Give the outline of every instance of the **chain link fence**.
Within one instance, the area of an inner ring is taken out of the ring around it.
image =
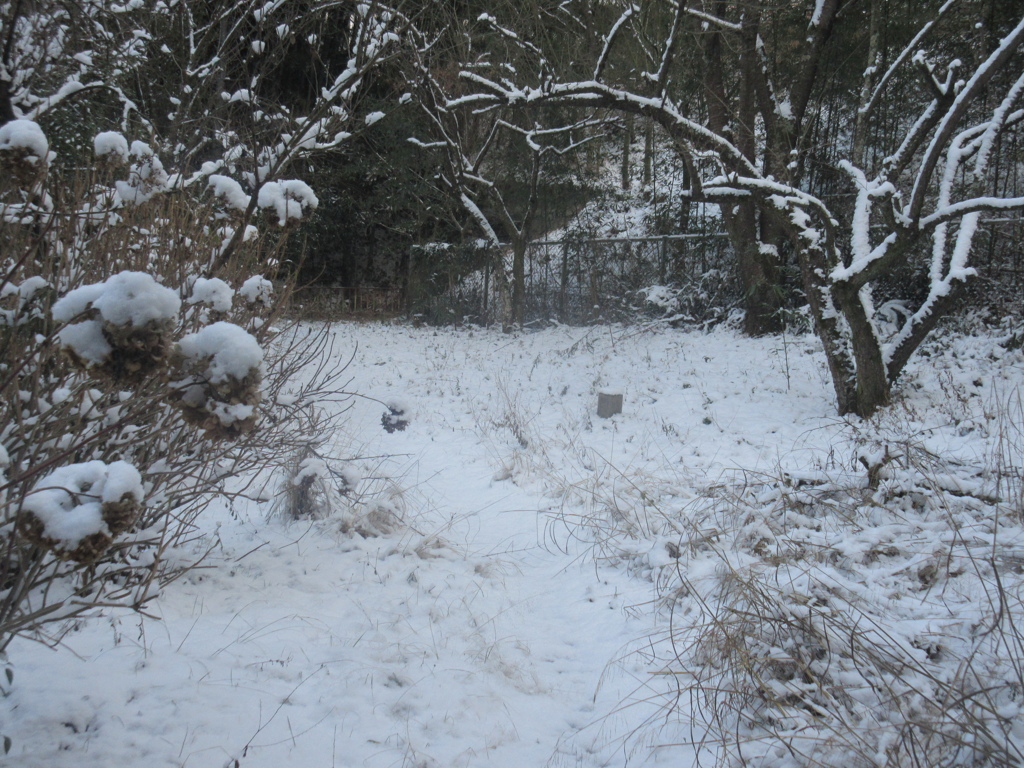
[[[643,310],[648,287],[672,285],[678,296],[687,298],[682,314],[699,321],[698,315],[725,313],[739,298],[728,237],[716,233],[630,238],[613,237],[534,241],[527,246],[525,262],[525,323],[551,321],[574,324],[625,320]],[[502,299],[493,274],[493,259],[483,248],[475,257],[482,267],[469,277],[450,280],[443,290],[432,296],[412,297],[411,312],[430,322],[493,322],[501,319]],[[475,259],[463,253],[462,259],[452,257],[453,262],[471,263]],[[511,262],[511,248],[502,246],[506,261]]]

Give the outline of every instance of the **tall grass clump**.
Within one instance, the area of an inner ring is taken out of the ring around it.
[[[569,504],[557,521],[593,542],[596,554],[650,578],[657,588],[658,631],[639,645],[635,655],[649,675],[625,704],[649,707],[645,726],[621,738],[639,751],[683,744],[693,750],[701,764],[766,768],[1017,766],[1024,764],[1024,600],[1024,509],[1021,505],[1020,391],[991,388],[988,396],[943,401],[940,428],[922,429],[921,415],[905,402],[867,421],[853,420],[842,426],[831,454],[810,471],[741,472],[708,486],[695,499],[673,494],[671,480],[614,474],[591,485],[586,504]],[[936,448],[949,438],[976,433],[978,449],[955,457]]]

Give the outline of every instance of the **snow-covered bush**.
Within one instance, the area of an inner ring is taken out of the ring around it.
[[[59,621],[114,602],[137,608],[204,554],[195,521],[204,506],[238,477],[282,463],[280,457],[309,441],[306,418],[325,394],[316,389],[327,374],[296,384],[295,373],[323,342],[280,326],[280,313],[291,289],[286,279],[273,285],[276,235],[264,236],[244,220],[231,225],[242,231],[230,259],[223,259],[225,219],[202,185],[184,186],[181,176],[166,171],[148,145],[104,131],[92,142],[99,173],[62,172],[50,156],[42,129],[18,124],[2,135],[9,145],[38,159],[40,173],[0,175],[0,501],[0,651],[18,634],[48,641],[59,639]]]
[[[637,311],[641,317],[666,323],[674,326],[695,325],[708,329],[724,322],[737,307],[738,302],[734,276],[717,269],[710,269],[677,284],[648,286],[637,292]]]

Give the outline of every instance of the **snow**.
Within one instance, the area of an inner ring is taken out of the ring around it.
[[[208,179],[208,184],[214,195],[223,201],[230,208],[241,211],[246,211],[250,201],[250,196],[246,194],[240,184],[232,178],[218,174],[211,174]]]
[[[96,135],[94,139],[94,154],[98,157],[111,157],[115,158],[121,162],[127,162],[130,156],[128,143],[126,138],[122,134],[112,131],[105,131]]]
[[[809,24],[811,26],[819,26],[824,8],[825,0],[815,0],[815,6],[813,10]]]
[[[36,161],[46,159],[48,152],[48,142],[45,135],[37,123],[26,119],[14,119],[0,126],[0,151],[23,150]]]
[[[61,330],[56,336],[63,347],[73,350],[77,356],[89,364],[102,364],[112,352],[112,348],[103,333],[102,323],[98,321],[84,321],[69,325]]]
[[[666,765],[675,768],[719,764],[719,749],[684,719],[700,696],[693,680],[712,666],[668,667],[666,633],[706,623],[698,604],[759,570],[792,617],[821,625],[828,611],[802,599],[820,593],[841,613],[843,594],[888,610],[889,624],[861,612],[856,632],[828,635],[836,652],[860,637],[887,635],[912,673],[931,663],[918,639],[941,643],[952,658],[962,643],[975,643],[985,595],[970,568],[954,577],[967,544],[1006,564],[1009,595],[1020,583],[1011,558],[1024,549],[1020,520],[996,520],[983,504],[970,525],[965,510],[979,499],[950,496],[965,506],[922,512],[920,499],[944,486],[961,493],[993,494],[995,479],[983,473],[984,457],[1008,448],[1000,436],[1021,435],[1016,410],[994,419],[1024,384],[1024,353],[1004,351],[993,339],[946,337],[901,378],[905,406],[869,421],[838,419],[818,342],[811,336],[744,338],[723,327],[705,334],[656,326],[558,327],[530,334],[366,323],[332,325],[333,357],[320,362],[341,367],[353,354],[346,389],[366,396],[328,407],[348,408],[342,430],[327,436],[316,457],[283,456],[287,473],[250,486],[239,480],[240,495],[211,504],[198,523],[216,545],[201,569],[166,587],[141,616],[109,607],[78,623],[57,652],[18,638],[8,649],[15,671],[14,691],[0,702],[3,733],[13,738],[9,764],[27,768],[99,768],[122,765],[275,767],[283,765],[498,767]],[[299,476],[326,480],[340,472],[354,495],[376,500],[372,515],[397,521],[385,533],[359,535],[347,524],[348,506],[317,520],[285,520],[270,496]],[[874,497],[856,457],[878,462],[910,441],[927,457],[949,459],[928,487],[917,486],[902,457],[886,466]],[[876,701],[863,673],[837,662],[831,672],[853,706]],[[595,417],[597,393],[618,382],[627,391],[624,413],[606,421]],[[405,431],[381,429],[382,403],[397,397],[417,415]],[[868,499],[862,506],[820,513],[840,487],[850,483]],[[810,695],[798,678],[764,680],[781,697]],[[865,709],[863,729],[883,733],[897,712]],[[748,748],[760,766],[787,764],[754,739]],[[820,725],[813,714],[794,707],[793,722],[815,736]],[[682,568],[692,592],[658,590]],[[991,711],[1013,718],[1020,703],[994,699]],[[768,560],[740,546],[747,539],[766,542]],[[759,506],[732,510],[749,485]],[[923,588],[932,568],[947,569],[934,588]],[[881,695],[894,696],[890,678],[878,678]],[[998,454],[1019,472],[1019,454]],[[682,708],[678,717],[661,709],[674,700]],[[868,756],[886,747],[881,735]],[[636,525],[631,535],[613,526]]]
[[[109,464],[97,460],[59,468],[39,480],[25,499],[23,508],[34,515],[43,525],[45,537],[56,540],[72,550],[85,537],[98,533],[109,533],[103,520],[101,504],[108,502],[116,502],[127,496],[139,503],[143,497],[142,479],[138,471],[128,463],[120,461]]]
[[[74,350],[78,357],[90,364],[101,364],[110,355],[112,348],[103,331],[103,324],[140,327],[150,324],[169,324],[177,318],[182,303],[176,292],[158,283],[147,273],[124,271],[109,278],[103,283],[83,285],[70,291],[53,304],[51,311],[53,319],[59,323],[68,323],[89,310],[94,310],[99,317],[68,325],[59,331],[58,338],[62,346]]]
[[[285,226],[289,221],[302,219],[306,212],[317,208],[319,201],[311,188],[305,182],[293,179],[274,182],[267,182],[260,188],[257,201],[260,208],[265,209],[273,208],[278,217],[278,221],[281,226]]]
[[[160,160],[149,145],[144,142],[137,140],[130,145],[129,154],[134,160],[130,169],[128,181],[119,180],[115,184],[118,196],[124,203],[139,204],[147,202],[156,195],[168,189],[170,180]]]
[[[262,303],[268,306],[273,296],[273,283],[260,275],[254,275],[244,281],[239,291],[248,303]]]
[[[365,120],[366,126],[371,126],[379,121],[385,117],[385,113],[379,111],[375,111],[370,113],[366,115]]]
[[[173,321],[180,310],[181,302],[176,292],[160,284],[151,276],[143,272],[125,271],[108,278],[104,283],[84,285],[70,291],[52,306],[52,316],[58,322],[69,322],[89,308],[96,309],[103,320],[117,326],[141,326],[151,323],[161,323]]]
[[[209,360],[205,375],[214,384],[222,383],[230,379],[242,380],[254,370],[259,370],[263,360],[263,351],[256,339],[240,327],[231,323],[220,321],[205,327],[196,333],[188,334],[180,340],[179,347],[185,358],[192,360]]]
[[[46,288],[50,287],[50,283],[44,278],[38,275],[27,278],[19,284],[8,282],[0,290],[0,298],[15,295],[19,298],[16,307],[12,309],[0,309],[0,325],[14,326],[21,325],[30,320],[35,312],[26,312],[31,306],[38,293]]]
[[[206,304],[216,311],[221,312],[229,312],[231,309],[234,292],[226,282],[218,278],[204,278],[200,277],[195,279],[188,303],[193,304],[201,303]]]

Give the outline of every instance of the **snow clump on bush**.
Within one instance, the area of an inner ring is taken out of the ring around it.
[[[111,167],[123,165],[129,161],[130,154],[127,139],[120,133],[113,131],[105,131],[95,135],[93,144],[95,157],[102,163]]]
[[[218,278],[207,278],[197,277],[193,282],[190,298],[186,302],[191,305],[204,304],[216,313],[225,314],[231,311],[234,294],[233,289],[224,281]]]
[[[271,281],[259,275],[255,275],[244,281],[239,292],[249,304],[261,304],[265,306],[270,306],[273,300],[273,285]]]
[[[49,549],[60,559],[81,562],[92,562],[99,558],[112,544],[114,537],[130,529],[136,520],[144,495],[141,476],[133,466],[121,460],[106,464],[100,459],[60,468],[43,477],[25,497],[22,508],[25,513],[19,521],[20,529],[28,539]]]
[[[54,304],[51,311],[53,319],[64,324],[84,315],[89,318],[67,326],[59,332],[58,339],[74,363],[80,367],[102,373],[118,383],[139,381],[150,374],[167,356],[169,344],[168,334],[178,315],[181,302],[176,292],[158,283],[150,275],[139,272],[125,271],[108,278],[105,282],[81,286],[69,292]]]
[[[260,383],[263,351],[256,339],[239,326],[221,320],[186,336],[178,343],[176,355],[179,365],[188,375],[174,386],[180,388],[176,400],[188,422],[205,430],[208,436],[215,439],[232,438],[252,430],[257,420],[256,407],[261,399]]]
[[[306,213],[317,208],[319,201],[311,188],[304,182],[295,179],[266,183],[260,188],[257,200],[258,206],[262,209],[275,209],[280,227],[301,220]]]
[[[17,183],[24,185],[36,179],[45,169],[49,160],[49,147],[47,138],[37,123],[24,119],[15,119],[0,126],[0,169]]]
[[[118,197],[125,203],[140,204],[148,201],[158,194],[168,189],[169,178],[160,160],[149,145],[140,141],[134,141],[131,145],[129,153],[134,159],[130,169],[128,181],[117,181],[115,185]]]
[[[238,182],[228,176],[213,174],[208,177],[208,185],[215,197],[231,212],[245,212],[250,204],[250,197]]]

